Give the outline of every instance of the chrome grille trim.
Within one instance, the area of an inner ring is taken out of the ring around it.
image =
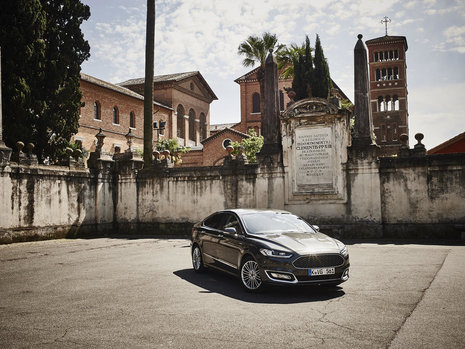
[[[339,254],[315,254],[313,255],[305,255],[298,258],[292,262],[295,268],[300,269],[320,268],[331,267],[338,267],[343,265],[345,261],[343,257]]]

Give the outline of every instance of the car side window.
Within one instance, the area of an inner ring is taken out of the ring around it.
[[[214,214],[214,215],[208,218],[204,221],[204,225],[210,228],[217,229],[222,229],[221,223],[222,221],[223,215],[221,214]]]
[[[235,215],[231,214],[227,214],[223,227],[220,229],[224,230],[229,227],[235,228],[237,233],[240,234],[242,234],[242,229],[239,221]]]

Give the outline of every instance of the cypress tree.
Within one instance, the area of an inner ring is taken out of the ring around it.
[[[312,91],[313,97],[328,98],[329,93],[331,86],[331,82],[328,65],[326,59],[324,55],[319,36],[317,33],[316,38],[314,58],[314,68],[312,82]]]
[[[305,52],[303,68],[303,74],[305,82],[306,93],[304,98],[311,97],[312,97],[312,84],[313,66],[313,62],[311,53],[310,42],[310,41],[307,34],[306,36],[305,45]]]
[[[293,100],[297,101],[303,99],[307,97],[307,84],[305,80],[304,73],[304,56],[299,55],[293,59],[294,69],[294,78],[292,84],[292,89],[296,94]]]
[[[293,59],[294,69],[294,77],[292,87],[295,93],[296,93],[295,100],[300,100],[306,98],[310,96],[311,88],[311,82],[313,71],[313,61],[311,53],[310,42],[308,36],[306,36],[305,46],[304,53],[297,52],[297,57]]]

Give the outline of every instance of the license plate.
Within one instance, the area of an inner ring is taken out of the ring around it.
[[[319,268],[309,269],[309,276],[328,275],[335,274],[335,268],[333,267],[329,268]]]

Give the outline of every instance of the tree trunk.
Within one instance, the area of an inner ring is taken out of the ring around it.
[[[261,115],[260,116],[261,120],[263,120],[264,112],[264,108],[265,102],[264,98],[265,94],[264,87],[264,76],[265,72],[264,71],[264,67],[260,67],[258,71],[257,72],[257,79],[259,83],[260,89],[260,111]]]
[[[145,71],[144,102],[144,167],[147,168],[151,165],[153,148],[153,88],[154,66],[154,48],[155,26],[155,0],[147,0],[147,12],[146,35],[146,48]]]

